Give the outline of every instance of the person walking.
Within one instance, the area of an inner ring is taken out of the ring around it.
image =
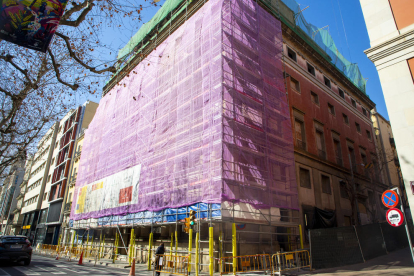
[[[157,248],[155,253],[156,257],[155,258],[155,264],[156,270],[160,270],[161,270],[162,266],[163,265],[159,265],[160,257],[160,255],[164,255],[165,252],[164,243],[161,243],[158,248]],[[160,272],[158,271],[156,272],[156,276],[160,276]]]

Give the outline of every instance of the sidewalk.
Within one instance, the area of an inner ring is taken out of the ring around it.
[[[388,275],[395,275],[397,276],[402,275],[414,275],[414,265],[411,253],[408,247],[407,248],[399,250],[383,256],[367,261],[363,263],[333,268],[316,270],[311,272],[294,272],[286,273],[286,275],[312,275],[329,276],[331,275],[352,276],[356,275],[361,276]]]

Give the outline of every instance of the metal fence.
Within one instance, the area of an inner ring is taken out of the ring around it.
[[[310,230],[310,248],[312,260],[312,267],[317,269],[335,267],[364,262],[365,261],[408,246],[408,241],[404,226],[393,227],[386,223],[380,223],[367,225],[320,229],[316,229]]]

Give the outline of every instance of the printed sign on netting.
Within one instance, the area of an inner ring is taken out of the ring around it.
[[[387,222],[392,226],[397,227],[402,225],[404,221],[404,218],[402,212],[398,209],[394,208],[387,210],[386,216]]]

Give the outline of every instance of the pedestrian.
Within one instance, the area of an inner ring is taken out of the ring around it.
[[[160,258],[161,256],[159,255],[164,255],[165,252],[164,243],[161,243],[157,249],[156,248],[155,256],[156,254],[155,260],[155,264],[156,270],[160,270],[162,269],[162,265],[159,265]],[[160,276],[160,272],[158,271],[156,271],[156,276]]]

